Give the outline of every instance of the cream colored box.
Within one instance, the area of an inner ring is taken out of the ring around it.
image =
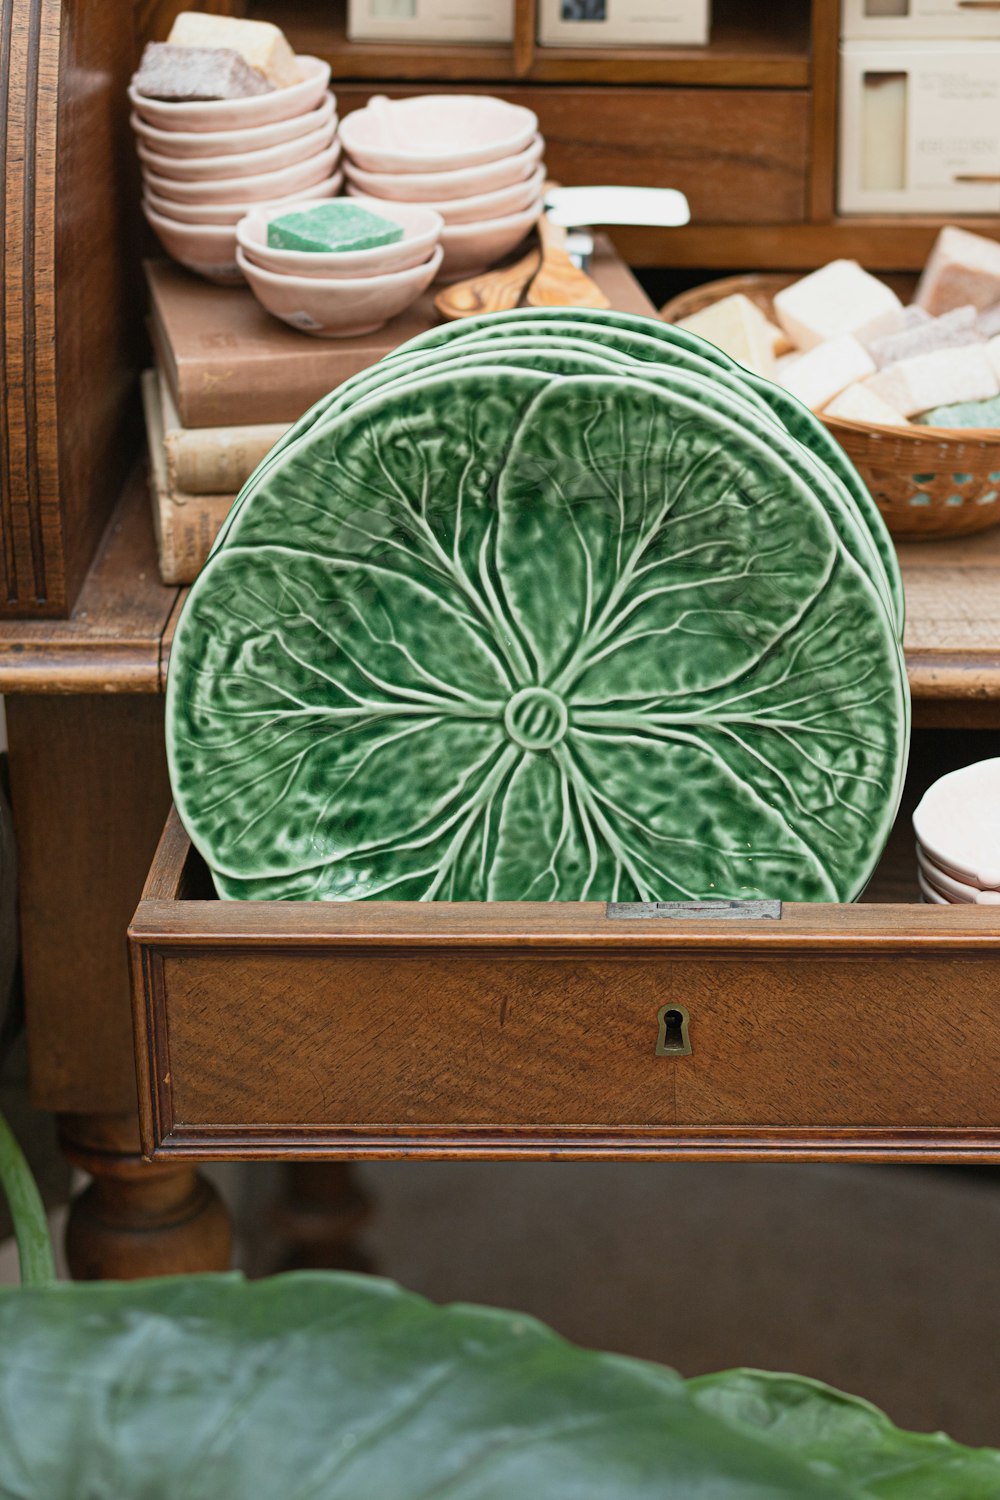
[[[514,0],[348,0],[348,36],[350,41],[510,43],[513,38]]]
[[[839,204],[841,213],[995,214],[1000,211],[1000,42],[935,41],[894,45],[846,42],[841,49]]]
[[[538,42],[542,45],[619,47],[707,45],[710,31],[710,0],[539,0]]]
[[[842,0],[841,33],[844,39],[906,41],[910,40],[957,38],[963,39],[990,38],[1000,39],[1000,11],[988,3],[971,3],[967,0]]]

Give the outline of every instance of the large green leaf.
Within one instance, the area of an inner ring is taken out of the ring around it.
[[[776,1451],[791,1453],[809,1462],[813,1469],[848,1479],[864,1493],[886,1500],[994,1500],[1000,1493],[1000,1453],[993,1450],[974,1450],[958,1446],[943,1434],[917,1434],[900,1431],[877,1407],[812,1380],[760,1371],[736,1370],[691,1380],[687,1386],[699,1406],[728,1424],[772,1443]]]
[[[1000,1454],[972,1453],[942,1439],[910,1438],[871,1410],[809,1383],[778,1376],[762,1397],[754,1393],[769,1377],[742,1374],[688,1386],[664,1367],[578,1349],[527,1317],[471,1307],[437,1308],[385,1281],[305,1272],[253,1284],[231,1275],[0,1291],[0,1494],[7,1500],[508,1500],[521,1494],[533,1500],[859,1500],[879,1496],[917,1500],[983,1500],[998,1493]],[[907,1488],[884,1488],[891,1473],[906,1475]]]
[[[168,703],[170,766],[179,810],[227,896],[297,899],[650,899],[769,896],[850,900],[864,887],[894,817],[906,747],[905,684],[896,637],[870,579],[844,549],[814,491],[749,415],[739,422],[700,400],[692,376],[653,386],[630,376],[558,378],[486,366],[391,390],[314,431],[275,465],[194,587],[173,648]]]

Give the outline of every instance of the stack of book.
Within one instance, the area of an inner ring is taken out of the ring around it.
[[[237,493],[278,438],[310,406],[351,375],[369,367],[398,344],[429,327],[435,319],[429,295],[377,333],[340,340],[313,340],[270,317],[246,289],[213,286],[167,261],[150,261],[145,266],[150,299],[149,331],[156,365],[143,375],[143,399],[149,450],[149,473],[161,575],[166,584],[192,583],[203,563]]]
[[[270,317],[246,288],[216,286],[165,260],[145,263],[150,300],[149,330],[156,365],[142,377],[152,500],[162,579],[170,585],[193,582],[239,490],[281,434],[318,400],[347,379],[438,322],[433,303],[433,288],[387,326],[368,335],[329,340],[311,338]],[[591,272],[617,310],[649,315],[653,307],[609,243],[599,238]]]

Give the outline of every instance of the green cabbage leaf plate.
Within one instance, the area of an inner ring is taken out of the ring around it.
[[[225,896],[267,899],[541,900],[741,898],[853,900],[868,882],[896,812],[906,754],[907,692],[898,641],[872,580],[846,550],[815,491],[745,424],[680,391],[617,376],[564,377],[493,367],[455,370],[376,395],[307,434],[272,465],[192,590],[174,642],[168,691],[168,750],[177,808]]]

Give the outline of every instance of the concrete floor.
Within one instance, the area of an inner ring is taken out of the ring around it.
[[[1000,1445],[1000,1176],[963,1170],[726,1164],[389,1164],[366,1167],[361,1173],[379,1203],[367,1240],[383,1273],[438,1301],[476,1301],[530,1311],[576,1342],[667,1362],[688,1376],[741,1363],[808,1374],[877,1401],[901,1426],[945,1430],[967,1443]]]

